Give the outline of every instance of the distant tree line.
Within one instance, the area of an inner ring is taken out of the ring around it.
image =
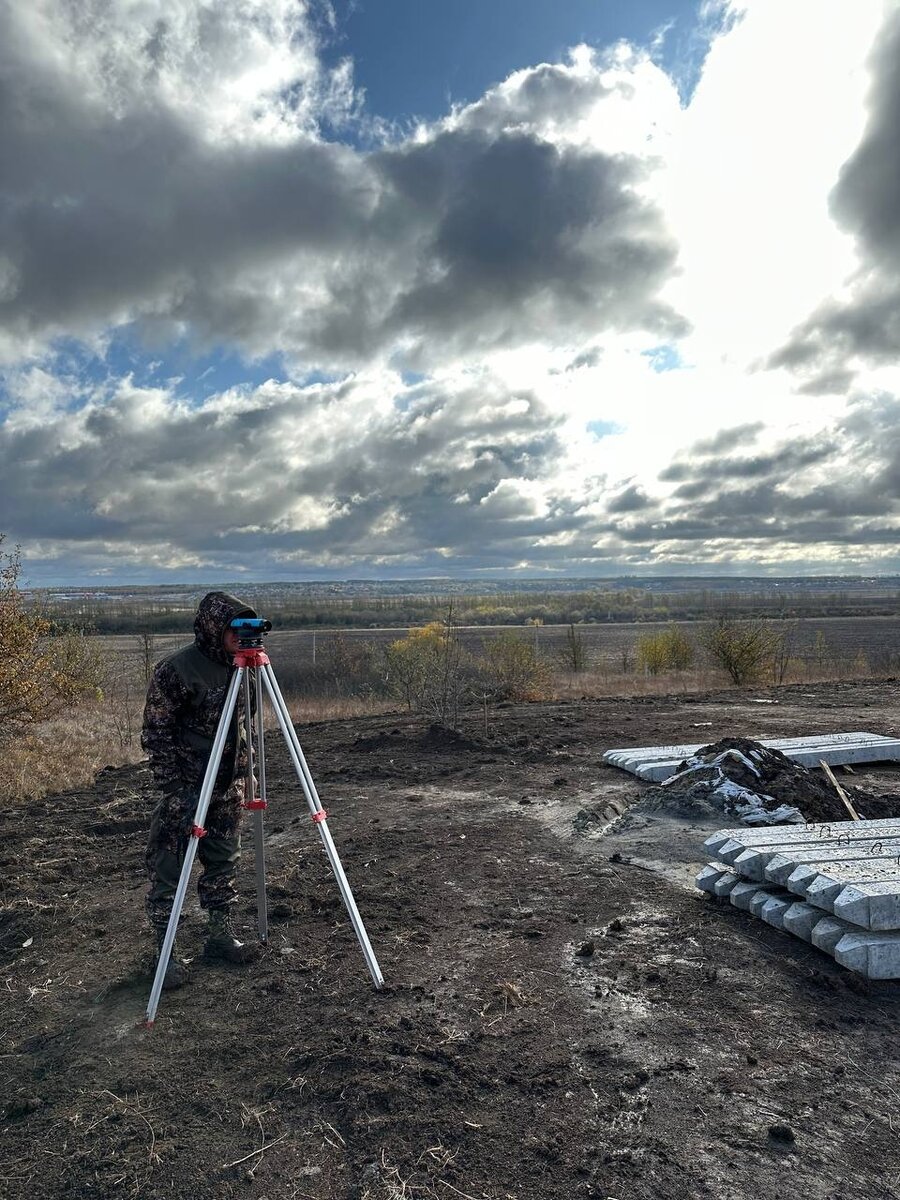
[[[325,629],[408,628],[439,620],[452,602],[455,622],[462,626],[570,625],[618,623],[658,623],[711,620],[723,611],[734,619],[766,619],[789,620],[804,618],[890,616],[900,611],[900,593],[883,591],[873,593],[759,590],[722,592],[711,589],[665,593],[637,589],[610,591],[599,589],[580,592],[509,592],[486,597],[478,595],[442,596],[405,596],[301,599],[284,594],[256,601],[279,628],[286,630]],[[175,633],[190,631],[196,604],[173,599],[54,597],[50,595],[39,598],[41,610],[48,620],[66,628],[79,628],[102,634]]]

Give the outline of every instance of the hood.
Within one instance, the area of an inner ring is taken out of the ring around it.
[[[218,590],[207,594],[200,602],[194,622],[195,644],[204,655],[214,661],[229,665],[232,660],[223,647],[222,640],[229,623],[236,617],[257,617],[255,610],[230,594]]]

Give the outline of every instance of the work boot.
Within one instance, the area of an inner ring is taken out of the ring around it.
[[[233,963],[246,963],[254,960],[258,953],[255,947],[241,942],[235,935],[228,909],[223,908],[209,909],[209,930],[203,953],[207,958],[216,959]]]
[[[173,942],[172,951],[166,969],[162,985],[163,990],[171,990],[181,987],[187,980],[187,972],[185,968],[176,958],[176,947]],[[166,934],[166,927],[159,927],[155,929],[157,944],[157,958],[153,968],[155,972],[163,946]]]

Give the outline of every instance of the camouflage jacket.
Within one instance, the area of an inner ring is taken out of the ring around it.
[[[201,786],[233,671],[231,657],[224,649],[223,638],[231,620],[237,616],[255,616],[255,611],[224,592],[210,592],[201,601],[194,624],[195,636],[194,644],[182,648],[158,663],[148,688],[141,739],[155,781],[163,792],[170,793]],[[246,752],[243,719],[243,688],[238,698],[213,792],[222,793],[246,771]]]

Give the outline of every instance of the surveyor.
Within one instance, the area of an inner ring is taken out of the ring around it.
[[[199,604],[194,623],[195,641],[158,662],[149,684],[141,739],[159,796],[152,818],[146,856],[150,884],[146,900],[146,910],[157,940],[157,955],[162,948],[205,774],[233,669],[232,656],[238,648],[237,636],[230,623],[235,617],[256,617],[255,610],[223,591],[209,592]],[[204,823],[206,834],[198,839],[198,855],[202,868],[198,883],[199,904],[208,914],[209,928],[204,950],[208,958],[245,963],[255,956],[255,950],[237,939],[229,913],[236,901],[235,876],[240,854],[240,824],[247,766],[243,714],[243,697],[239,694]],[[185,967],[176,960],[174,945],[163,984],[166,989],[180,986],[186,979]]]

